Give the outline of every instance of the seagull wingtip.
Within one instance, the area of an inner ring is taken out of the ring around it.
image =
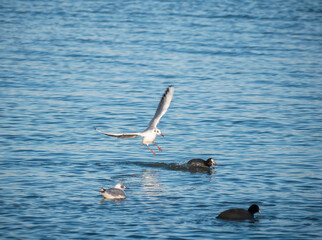
[[[166,92],[170,92],[169,91],[173,92],[174,90],[174,86],[173,85],[169,85],[169,87],[168,87]]]
[[[98,131],[96,132],[102,132],[100,130],[95,127],[94,126],[94,130]]]

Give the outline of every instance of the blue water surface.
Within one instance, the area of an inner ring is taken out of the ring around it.
[[[322,239],[322,104],[322,2],[313,0],[223,1],[139,1],[83,1],[63,0],[43,1],[1,0],[0,8],[0,239],[264,239]],[[145,146],[140,146],[141,139],[117,139],[97,133],[93,127],[109,132],[135,132],[144,130],[153,116],[162,95],[169,85],[174,85],[175,93],[170,107],[158,126],[165,137],[157,137],[156,142],[164,151],[160,152],[151,144],[157,155],[153,155]],[[231,208],[248,208],[253,202],[260,206],[262,214],[257,214],[254,221],[233,222],[215,219],[221,211]],[[130,188],[124,201],[103,201],[97,190],[110,187],[120,182]],[[180,166],[193,158],[206,158],[213,157],[218,165],[209,171],[192,171]]]

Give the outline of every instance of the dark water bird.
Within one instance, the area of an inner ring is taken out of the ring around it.
[[[217,218],[229,220],[239,220],[254,219],[254,214],[258,212],[261,213],[260,209],[259,209],[258,205],[254,204],[247,209],[249,210],[239,209],[232,209],[224,211],[217,216]]]
[[[216,164],[215,161],[211,158],[209,158],[209,159],[205,161],[206,160],[198,159],[193,159],[189,161],[188,160],[187,166],[192,167],[196,167],[211,168],[209,167],[214,166],[215,168]]]
[[[104,199],[125,199],[126,197],[126,193],[125,195],[124,189],[128,189],[130,188],[126,187],[122,184],[118,183],[119,184],[116,184],[114,188],[107,189],[101,188],[100,192]]]
[[[163,151],[162,150],[154,141],[158,135],[164,136],[161,132],[157,127],[157,125],[159,122],[161,118],[166,112],[170,105],[174,92],[174,88],[173,86],[169,86],[165,92],[159,103],[158,107],[154,116],[147,127],[143,132],[127,133],[116,134],[114,133],[107,133],[99,130],[95,128],[95,130],[108,136],[110,136],[118,138],[135,138],[139,136],[143,137],[142,138],[142,145],[146,145],[149,150],[155,155],[156,155],[154,151],[149,147],[149,144],[153,144],[152,143],[158,147],[159,151]]]

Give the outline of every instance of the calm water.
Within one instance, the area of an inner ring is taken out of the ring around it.
[[[1,0],[0,5],[0,147],[1,151],[0,190],[0,239],[154,239],[321,239],[322,235],[322,143],[322,5],[321,1],[242,1],[234,0],[212,1],[23,1]],[[162,94],[171,83],[176,87],[173,102],[158,126],[165,136],[155,140],[164,151],[155,156],[137,139],[121,140],[107,137],[93,130],[94,126],[109,132],[143,131],[154,114]],[[254,221],[232,222],[215,219],[220,212],[229,208],[247,208],[253,203],[258,204],[263,212]],[[103,187],[113,187],[118,181],[128,186],[127,199],[121,202],[103,201],[97,190]],[[191,172],[179,166],[193,158],[213,157],[218,165],[213,171]]]

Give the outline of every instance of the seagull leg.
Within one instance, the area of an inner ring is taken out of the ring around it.
[[[158,147],[159,151],[163,151],[162,150],[153,140],[153,144]]]
[[[147,145],[147,148],[155,155],[156,155],[154,151]]]

